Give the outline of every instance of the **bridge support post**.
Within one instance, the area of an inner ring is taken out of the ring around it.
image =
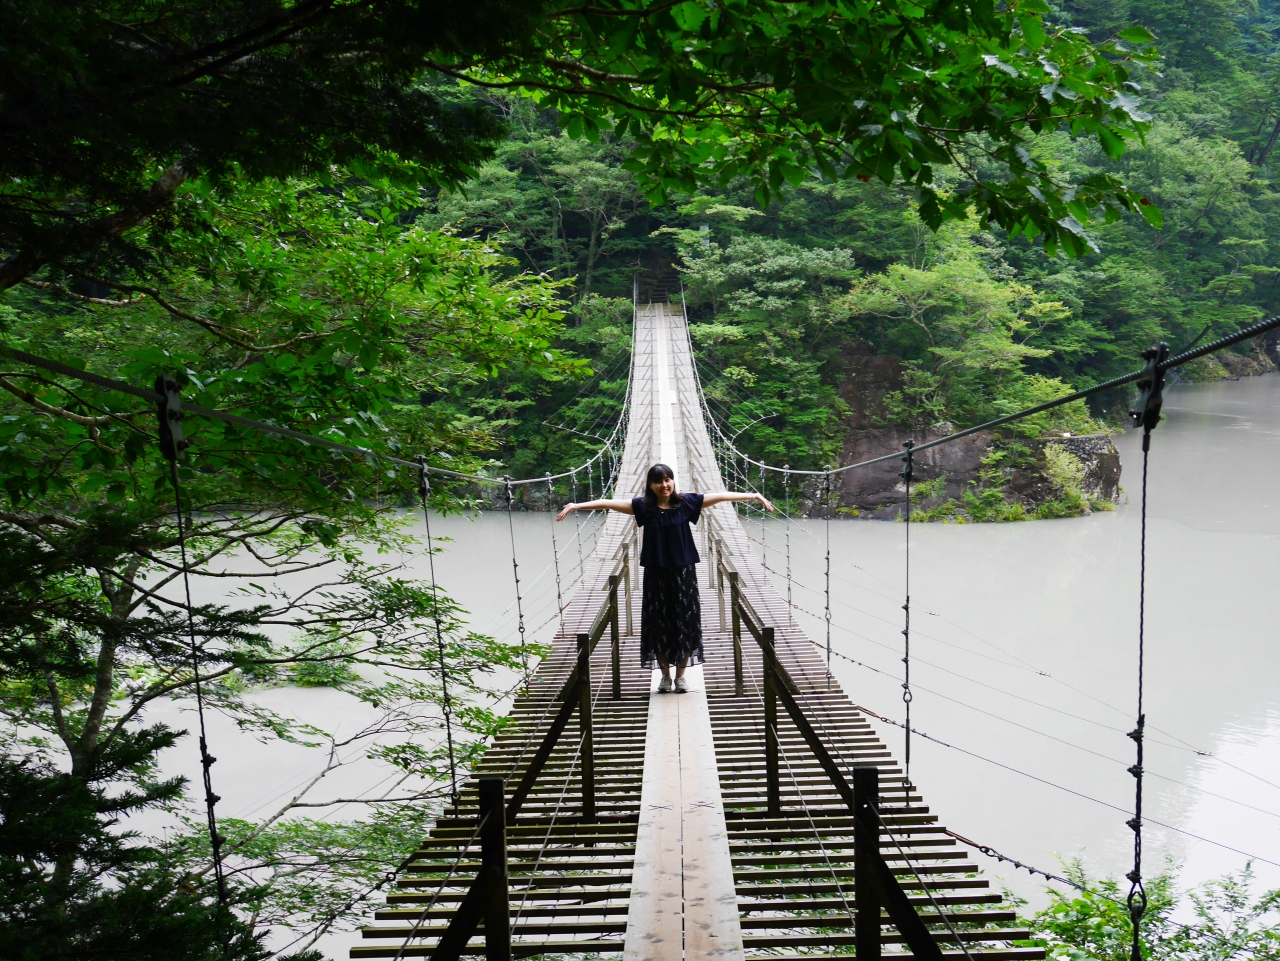
[[[624,588],[626,615],[626,635],[631,637],[634,633],[633,624],[631,558],[630,543],[623,546],[623,558],[622,577]]]
[[[715,570],[716,582],[718,595],[719,619],[719,628],[722,632],[727,629],[725,603],[725,583],[724,570],[721,564],[722,552],[716,560]]]
[[[621,684],[618,588],[620,579],[618,575],[611,575],[609,579],[610,609],[611,658],[612,678],[612,698],[619,701],[622,697]]]
[[[765,746],[767,789],[767,812],[770,817],[781,817],[781,801],[779,767],[779,740],[777,726],[777,687],[779,680],[774,665],[774,628],[764,626],[761,631],[760,644],[762,649],[765,728]]]
[[[853,788],[855,815],[854,835],[855,847],[855,961],[881,961],[881,907],[879,895],[880,885],[874,863],[880,857],[879,842],[879,824],[876,812],[878,804],[878,768],[871,766],[854,766],[853,771]]]
[[[484,924],[486,961],[508,961],[512,960],[508,868],[505,815],[504,779],[500,777],[479,779],[480,817],[489,816],[481,832],[481,869],[485,874]]]
[[[739,604],[738,572],[732,570],[729,574],[731,599],[732,636],[735,682],[735,695],[740,697],[744,695],[743,674],[743,662],[741,631],[741,618]]]
[[[596,818],[595,803],[592,710],[592,696],[590,672],[590,634],[577,634],[579,721],[582,742],[580,752],[580,761],[582,773],[582,814],[584,822],[594,822]]]

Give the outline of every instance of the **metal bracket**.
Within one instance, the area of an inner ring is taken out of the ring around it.
[[[902,459],[904,465],[900,473],[905,483],[910,484],[913,478],[913,449],[915,445],[914,440],[910,439],[904,443],[905,455]]]
[[[1159,366],[1168,358],[1169,350],[1167,343],[1159,342],[1141,353],[1146,363],[1137,381],[1140,392],[1135,408],[1131,413],[1135,427],[1142,427],[1144,431],[1144,450],[1148,442],[1149,434],[1159,423],[1163,397],[1164,373]]]
[[[189,447],[189,442],[184,439],[180,424],[182,417],[180,387],[178,383],[173,377],[161,374],[156,377],[155,392],[163,398],[157,405],[159,428],[159,441],[162,454],[169,461],[175,461]]]

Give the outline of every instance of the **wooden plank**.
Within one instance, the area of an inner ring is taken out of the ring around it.
[[[640,816],[632,878],[631,903],[624,943],[624,961],[673,961],[683,956],[683,889],[679,777],[672,777],[671,752],[678,748],[680,734],[678,696],[651,694],[640,806]]]
[[[712,731],[700,667],[687,672],[693,689],[677,698],[680,711],[680,775],[684,835],[683,858],[685,911],[685,958],[743,959],[743,945],[736,894]]]

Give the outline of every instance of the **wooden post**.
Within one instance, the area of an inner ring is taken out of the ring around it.
[[[875,860],[880,857],[879,842],[879,823],[876,811],[878,804],[878,768],[871,766],[854,766],[853,771],[855,862],[855,961],[881,961],[881,908]]]
[[[743,672],[743,660],[741,634],[741,618],[739,602],[738,572],[732,570],[729,574],[730,584],[732,624],[732,634],[735,680],[735,695],[740,697],[744,695]]]
[[[594,822],[596,818],[595,807],[593,742],[591,703],[592,696],[590,674],[590,635],[578,633],[578,666],[579,728],[582,735],[580,754],[582,774],[582,809],[584,822]]]
[[[622,697],[620,669],[620,645],[618,591],[619,576],[613,575],[609,577],[610,600],[610,620],[612,683],[612,698],[619,701]]]
[[[624,587],[624,591],[626,615],[626,635],[630,637],[634,634],[633,625],[632,600],[631,561],[630,543],[626,543],[623,549],[623,563],[622,576]]]
[[[765,746],[767,789],[767,810],[770,817],[781,817],[781,805],[779,767],[779,741],[777,727],[777,688],[778,680],[774,667],[774,632],[772,627],[762,627],[760,645],[762,649],[765,728]]]
[[[500,777],[479,778],[480,813],[482,817],[489,814],[481,832],[481,869],[486,875],[484,915],[485,953],[486,961],[508,961],[512,960],[508,867],[505,816],[504,779]]]
[[[716,569],[718,596],[719,614],[719,629],[724,632],[727,628],[726,621],[725,598],[725,573],[721,561],[723,557],[722,549],[716,563]]]

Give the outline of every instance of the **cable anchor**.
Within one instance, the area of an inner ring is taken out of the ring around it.
[[[1140,391],[1135,407],[1131,412],[1135,427],[1140,427],[1144,430],[1143,451],[1149,450],[1149,434],[1159,423],[1163,399],[1164,372],[1160,365],[1169,357],[1169,349],[1167,343],[1159,342],[1142,352],[1141,356],[1146,362],[1136,383]]]
[[[154,390],[164,398],[157,403],[160,450],[167,461],[174,462],[188,448],[189,442],[184,438],[181,427],[182,414],[180,386],[174,377],[162,374],[157,376]]]

